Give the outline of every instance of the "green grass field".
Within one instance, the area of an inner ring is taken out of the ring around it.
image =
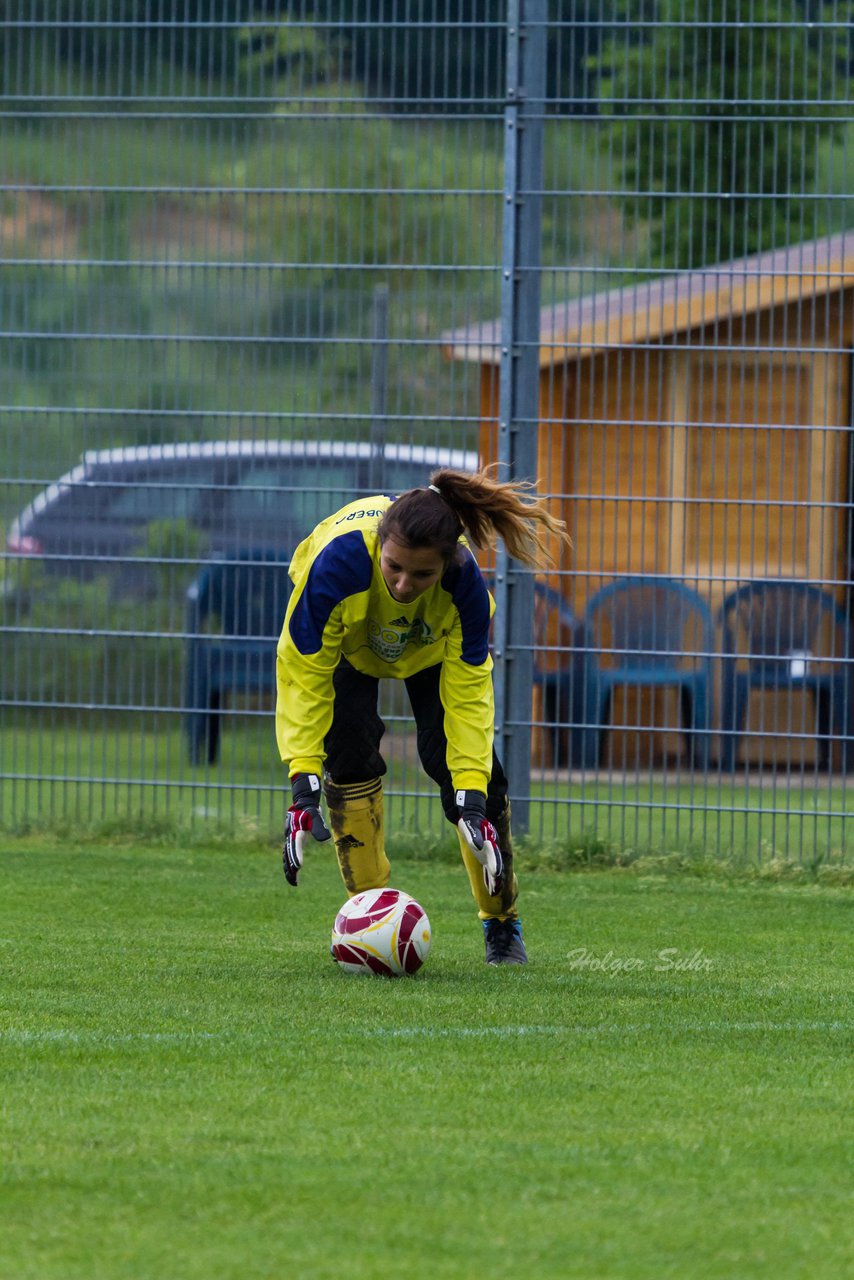
[[[522,868],[524,917],[532,961],[526,970],[488,970],[462,870],[453,864],[396,860],[394,881],[420,896],[434,923],[434,953],[416,978],[397,982],[341,976],[327,958],[328,925],[343,893],[330,855],[318,851],[296,893],[283,884],[276,848],[149,848],[6,839],[2,847],[2,1120],[0,1274],[22,1280],[272,1277],[505,1277],[654,1278],[842,1277],[854,1268],[848,1192],[851,1163],[852,903],[850,887],[762,882],[745,874],[666,875],[638,869],[561,874]]]

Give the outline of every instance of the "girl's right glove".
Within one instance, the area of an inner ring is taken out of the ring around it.
[[[504,866],[495,827],[486,819],[486,795],[480,792],[458,790],[455,796],[460,815],[457,825],[473,854],[483,867],[484,881],[488,893],[494,897],[503,888]]]

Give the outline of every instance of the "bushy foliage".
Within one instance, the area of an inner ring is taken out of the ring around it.
[[[505,0],[436,0],[425,17],[384,0],[239,0],[182,0],[178,22],[173,0],[52,0],[49,21],[10,25],[0,33],[0,55],[43,71],[48,80],[61,77],[67,67],[99,84],[103,94],[121,92],[130,98],[150,89],[152,68],[170,69],[163,85],[187,94],[201,80],[212,75],[229,81],[243,98],[260,97],[286,82],[302,89],[326,81],[352,79],[364,84],[370,96],[419,113],[467,112],[501,108],[505,97],[507,8]],[[584,114],[591,109],[584,58],[596,48],[602,24],[591,0],[548,0],[547,95],[554,111]]]
[[[133,93],[137,79],[148,78],[153,62],[170,63],[180,73],[201,69],[206,74],[226,75],[233,70],[238,58],[233,24],[246,20],[258,7],[254,0],[219,0],[212,15],[210,0],[181,0],[180,20],[173,0],[50,0],[34,0],[27,13],[30,22],[5,22],[0,33],[0,53],[60,78],[68,64],[101,81],[107,93],[120,86]]]
[[[181,705],[184,643],[182,639],[186,588],[194,575],[193,561],[203,552],[199,533],[182,520],[151,522],[137,555],[138,565],[128,564],[86,580],[48,572],[40,561],[23,559],[7,565],[1,602],[4,633],[0,638],[0,697],[19,703],[53,704],[57,713],[89,705],[117,711],[133,707],[176,708]]]

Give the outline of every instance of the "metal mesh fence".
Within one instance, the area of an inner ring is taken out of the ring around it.
[[[659,0],[638,10],[614,0],[250,4],[234,0],[8,2],[1,11],[0,402],[0,823],[153,819],[280,825],[285,778],[273,735],[273,660],[288,589],[286,562],[297,540],[349,498],[425,484],[434,464],[501,460],[511,475],[534,476],[574,542],[543,575],[487,557],[499,603],[494,632],[499,739],[519,820],[537,838],[595,851],[601,847],[842,858],[850,841],[852,454],[854,263],[850,8],[837,3]],[[396,682],[383,684],[389,829],[440,830],[442,813],[418,762],[408,706]]]

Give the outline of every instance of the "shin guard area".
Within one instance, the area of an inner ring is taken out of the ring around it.
[[[496,829],[505,866],[505,882],[501,893],[493,896],[488,895],[483,876],[483,868],[474,855],[461,832],[457,830],[463,860],[468,876],[472,893],[478,908],[480,919],[498,918],[502,919],[515,915],[515,904],[518,893],[518,885],[513,866],[512,839],[510,825],[510,802],[495,822]]]
[[[358,783],[339,785],[326,778],[324,786],[331,828],[333,832],[341,875],[350,897],[371,888],[380,888],[388,883],[390,868],[384,849],[383,793],[381,778]]]

